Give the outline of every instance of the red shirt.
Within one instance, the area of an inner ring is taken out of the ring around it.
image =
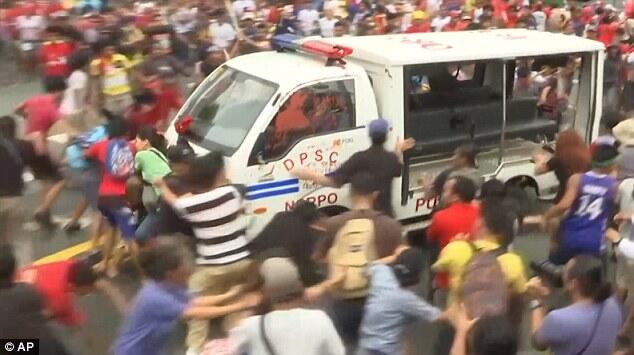
[[[75,48],[73,43],[65,41],[50,41],[43,44],[40,50],[40,58],[43,65],[44,76],[60,76],[67,77],[70,73],[70,69],[68,65],[67,59],[73,52]]]
[[[166,121],[169,117],[170,112],[173,110],[177,110],[181,107],[183,103],[183,99],[178,87],[174,85],[163,85],[162,90],[158,93],[157,98],[157,113],[156,122],[161,122]]]
[[[99,196],[124,196],[126,193],[126,179],[116,178],[108,173],[107,169],[102,169],[102,180],[99,189]],[[110,140],[103,140],[92,145],[86,152],[86,157],[93,159],[100,162],[102,166],[105,164]],[[133,143],[129,144],[134,153],[135,148]]]
[[[597,28],[597,39],[601,42],[607,47],[613,44],[619,26],[616,21],[608,24],[603,23],[599,24]]]
[[[25,114],[26,121],[26,134],[40,132],[46,134],[54,123],[56,123],[60,118],[59,106],[58,101],[54,95],[50,94],[41,94],[33,97],[25,101],[21,106]]]
[[[74,296],[72,286],[69,281],[69,270],[77,261],[70,260],[33,266],[20,270],[18,274],[18,280],[33,284],[43,298],[47,311],[58,321],[69,326],[76,326],[82,324],[86,318],[84,314],[75,308]]]
[[[476,220],[479,216],[480,210],[478,204],[457,202],[452,204],[448,207],[435,213],[432,218],[432,221],[426,232],[428,242],[437,244],[440,250],[450,243],[456,235],[464,233],[471,234],[474,228]],[[449,285],[449,281],[448,274],[444,273],[438,273],[435,280],[438,288],[448,289]]]
[[[431,24],[426,22],[419,25],[412,25],[406,29],[405,33],[416,33],[431,32]]]

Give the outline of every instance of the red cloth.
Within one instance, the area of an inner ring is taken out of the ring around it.
[[[473,232],[476,221],[480,213],[480,209],[478,204],[457,202],[452,204],[448,207],[435,213],[432,218],[432,221],[426,232],[428,242],[437,244],[440,250],[450,243],[456,235],[464,233],[469,235]],[[449,287],[449,278],[447,273],[436,273],[435,281],[437,288],[446,289]]]
[[[124,196],[126,193],[126,179],[116,178],[109,174],[106,169],[102,169],[102,180],[99,189],[99,196]],[[93,159],[101,163],[102,167],[105,164],[110,140],[103,140],[92,145],[86,152],[86,157]],[[131,150],[135,151],[135,147],[133,143],[130,143]]]
[[[157,96],[157,115],[156,122],[162,122],[166,121],[169,117],[169,113],[173,110],[178,110],[183,104],[183,99],[179,88],[175,85],[164,85],[160,91]]]
[[[619,25],[616,21],[608,24],[604,23],[599,24],[597,28],[597,39],[601,42],[607,47],[613,44]]]
[[[72,286],[69,281],[69,271],[76,261],[70,260],[33,266],[22,269],[18,273],[18,280],[24,281],[33,284],[43,298],[47,311],[58,321],[69,326],[74,326],[81,325],[86,319],[86,315],[76,309]]]
[[[73,52],[75,48],[73,43],[65,41],[51,41],[49,42],[45,42],[40,49],[40,58],[43,65],[43,71],[45,76],[62,76],[66,77],[70,74],[70,70],[67,59]]]
[[[59,104],[55,96],[51,94],[44,94],[35,96],[25,101],[21,106],[21,107],[25,113],[26,121],[26,134],[40,132],[46,134],[54,123],[60,119]]]
[[[416,33],[431,32],[431,27],[430,23],[426,22],[423,23],[418,25],[412,25],[407,28],[405,32],[406,33]]]

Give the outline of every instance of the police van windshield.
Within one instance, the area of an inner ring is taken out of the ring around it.
[[[218,150],[227,156],[231,156],[239,147],[257,118],[278,89],[278,85],[226,66],[223,66],[214,72],[190,98],[181,118],[191,117],[193,121],[187,133],[188,137],[203,147],[209,150]]]

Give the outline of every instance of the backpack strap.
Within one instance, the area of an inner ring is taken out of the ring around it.
[[[267,350],[270,355],[276,355],[276,353],[273,348],[266,334],[265,319],[265,314],[260,317],[260,323],[259,321],[260,329],[260,335],[263,342]]]
[[[155,148],[150,148],[149,151],[150,151],[160,158],[162,161],[169,165],[167,158],[163,155],[164,154],[157,149]]]

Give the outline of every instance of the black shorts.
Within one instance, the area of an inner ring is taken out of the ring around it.
[[[55,182],[60,181],[64,179],[60,171],[58,166],[51,160],[50,156],[46,155],[36,155],[33,159],[30,165],[34,177],[38,180],[55,181]]]

